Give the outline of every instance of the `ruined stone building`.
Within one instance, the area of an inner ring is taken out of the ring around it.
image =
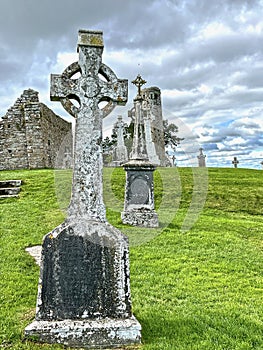
[[[171,166],[170,162],[165,152],[164,134],[163,123],[162,109],[161,98],[161,90],[157,87],[149,87],[141,90],[141,95],[145,102],[143,105],[143,112],[144,126],[146,138],[146,149],[149,161],[156,165],[161,166]],[[134,107],[128,112],[128,116],[134,119],[135,108]]]
[[[72,125],[57,115],[43,103],[39,102],[38,92],[31,89],[28,89],[18,98],[13,106],[9,108],[5,116],[0,119],[0,170],[48,168],[61,167],[71,167],[72,143]]]

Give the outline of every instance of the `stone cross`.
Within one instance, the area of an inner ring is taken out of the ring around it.
[[[128,238],[107,222],[102,193],[102,119],[118,104],[125,104],[127,100],[127,80],[119,80],[111,69],[102,63],[103,41],[102,32],[80,30],[78,41],[79,60],[71,65],[60,75],[51,75],[51,99],[62,103],[65,109],[76,118],[74,161],[72,193],[67,219],[59,226],[45,236],[43,241],[39,284],[37,301],[36,320],[25,329],[26,336],[33,336],[41,341],[49,343],[61,343],[68,346],[85,348],[107,348],[127,345],[140,342],[140,325],[131,312],[129,273]],[[99,101],[108,101],[107,105],[100,110]],[[78,108],[72,103],[71,98],[79,102]],[[80,73],[80,78],[74,79],[75,73]]]
[[[120,115],[119,114],[118,119],[116,124],[117,130],[117,145],[120,146],[124,146],[124,137],[123,133],[124,123],[122,120],[122,116]]]
[[[136,95],[141,96],[141,86],[147,83],[144,79],[143,80],[140,74],[138,74],[136,78],[136,80],[135,78],[132,82],[136,87],[137,85],[138,90],[138,94]]]
[[[146,140],[144,119],[143,98],[140,93],[140,86],[146,82],[139,74],[133,82],[138,88],[138,93],[134,101],[134,134],[131,154],[129,162],[124,164],[124,168],[126,172],[126,179],[125,194],[124,209],[121,214],[122,222],[130,225],[146,227],[159,227],[158,217],[154,207],[154,190],[153,173],[155,169],[155,165],[150,162],[147,154],[145,140]],[[148,132],[150,131],[148,127]]]
[[[233,157],[235,158],[233,159],[232,163],[234,166],[234,168],[237,168],[238,163],[239,165],[239,160],[238,162],[237,157]]]
[[[132,148],[130,156],[130,159],[133,159],[148,160],[148,157],[146,147],[145,132],[144,127],[143,108],[142,110],[143,99],[141,95],[141,86],[147,82],[138,74],[138,75],[135,80],[132,81],[133,84],[137,86],[138,90],[136,98],[134,100],[134,131]]]
[[[127,149],[124,142],[124,136],[123,132],[124,126],[124,122],[122,121],[122,117],[120,114],[118,117],[117,123],[116,121],[115,126],[117,129],[117,144],[113,151],[113,165],[118,166],[119,166],[127,161],[128,161],[128,154]]]
[[[176,166],[176,158],[174,154],[172,156],[172,165],[175,166]]]
[[[200,148],[199,150],[200,154],[197,156],[198,160],[198,163],[199,167],[204,167],[206,166],[206,162],[205,161],[206,155],[203,154],[203,148]]]
[[[118,79],[111,69],[101,62],[101,58],[103,50],[103,44],[101,32],[88,32],[80,31],[78,45],[79,61],[72,64],[60,75],[51,75],[51,91],[50,95],[52,101],[60,101],[67,111],[76,118],[75,141],[75,152],[73,185],[71,202],[69,208],[69,217],[75,217],[76,213],[88,220],[98,220],[102,222],[106,221],[105,210],[102,195],[102,154],[100,145],[102,138],[102,121],[113,109],[118,104],[124,105],[127,101],[127,80],[122,80]],[[103,109],[98,108],[101,101],[110,101]],[[70,99],[76,100],[80,105],[78,110]],[[72,79],[78,71],[82,75],[77,79]],[[102,80],[100,76],[104,77],[106,81]],[[91,45],[85,44],[90,41]]]

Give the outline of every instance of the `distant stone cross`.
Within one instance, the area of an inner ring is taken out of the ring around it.
[[[72,64],[66,68],[62,75],[51,75],[51,100],[56,101],[60,101],[65,109],[76,118],[75,143],[75,152],[73,182],[71,202],[68,211],[69,217],[77,215],[82,216],[88,219],[98,220],[102,222],[106,220],[102,194],[102,151],[100,146],[102,139],[102,121],[113,109],[118,104],[124,105],[127,101],[127,80],[122,80],[118,79],[112,70],[102,62],[103,43],[102,32],[96,31],[79,31],[78,45],[79,61]],[[102,101],[107,101],[108,103],[104,108],[100,109],[98,104]],[[76,100],[80,105],[78,109],[71,101],[71,99]],[[81,74],[79,78],[73,79],[76,72]],[[100,79],[101,75],[105,80]]]
[[[237,157],[234,157],[234,161],[233,159],[232,164],[233,164],[236,169],[238,164],[239,164],[239,160],[238,162]]]
[[[122,116],[118,116],[118,119],[116,124],[117,130],[117,145],[120,146],[124,146],[124,137],[123,133],[124,127],[124,123],[122,119]]]
[[[132,81],[133,84],[137,86],[138,90],[138,96],[142,95],[141,94],[141,86],[147,83],[148,82],[143,79],[142,78],[140,74],[138,74],[135,80]]]
[[[143,115],[143,111],[142,107],[144,100],[142,96],[141,95],[141,86],[147,83],[146,82],[139,74],[138,74],[135,80],[131,82],[138,87],[138,92],[136,97],[134,100],[134,130],[133,143],[131,152],[130,157],[132,159],[141,159],[148,160],[148,157],[146,149],[145,135]]]
[[[200,154],[196,157],[198,158],[198,163],[199,167],[205,167],[206,165],[205,161],[206,155],[203,154],[203,148],[200,148],[199,150]]]

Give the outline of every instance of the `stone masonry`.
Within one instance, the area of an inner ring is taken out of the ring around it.
[[[72,154],[72,127],[70,123],[58,116],[44,104],[39,101],[38,92],[30,89],[24,91],[20,97],[18,98],[13,106],[9,108],[5,116],[0,119],[0,170],[27,169],[45,168],[64,167],[63,160],[63,154]],[[56,161],[58,152],[62,153],[62,158],[59,166]],[[63,144],[63,150],[61,150],[61,144]],[[67,167],[71,165],[68,162]]]
[[[150,87],[148,88],[142,89],[142,95],[144,99],[147,99],[150,107],[151,117],[152,135],[152,139],[154,143],[157,155],[160,161],[160,166],[165,166],[169,165],[169,161],[165,153],[164,135],[163,124],[162,108],[161,99],[161,90],[157,87]]]
[[[146,149],[148,157],[150,162],[158,166],[170,166],[170,162],[166,155],[165,150],[164,136],[163,123],[162,108],[161,99],[161,90],[157,87],[149,87],[141,90],[141,95],[144,101],[147,105],[147,108],[143,108],[144,110],[144,115],[143,122],[144,126],[150,133],[150,143],[149,140],[149,136],[146,142]],[[130,110],[128,112],[128,116],[134,120],[135,116],[135,106]]]

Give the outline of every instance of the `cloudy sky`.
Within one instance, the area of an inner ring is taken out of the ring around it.
[[[112,68],[119,78],[129,79],[129,101],[126,107],[119,107],[105,120],[104,129],[106,136],[119,113],[128,121],[127,110],[132,107],[135,90],[131,82],[139,72],[147,82],[147,86],[158,86],[162,92],[163,117],[179,126],[180,135],[186,138],[178,150],[177,159],[178,166],[186,164],[187,159],[196,159],[196,153],[201,146],[205,151],[208,166],[231,167],[234,155],[238,157],[240,167],[261,169],[260,163],[263,158],[263,1],[245,0],[100,0],[93,1],[88,0],[2,0],[0,16],[0,115],[4,115],[7,109],[25,89],[32,88],[40,92],[40,100],[62,116],[67,118],[67,113],[61,108],[59,103],[49,101],[49,81],[51,73],[59,74],[71,63],[79,59],[76,52],[77,34],[79,29],[103,30],[104,36],[104,46],[103,61]]]

